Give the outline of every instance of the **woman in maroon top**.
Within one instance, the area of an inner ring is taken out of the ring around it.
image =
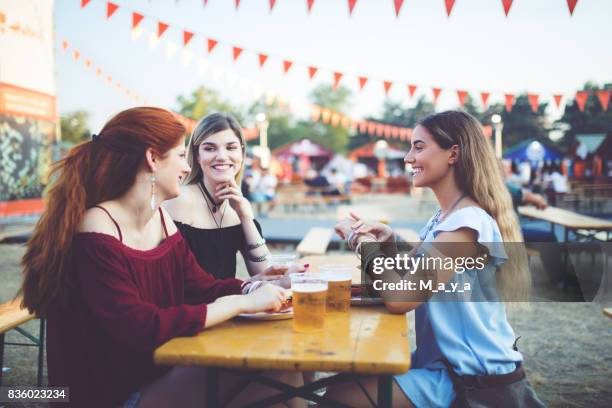
[[[171,219],[159,205],[163,201],[178,196],[180,182],[190,170],[185,160],[184,128],[170,112],[155,108],[134,108],[119,113],[109,121],[98,135],[72,149],[66,157],[53,167],[57,177],[49,189],[46,209],[37,225],[22,262],[24,267],[23,293],[25,307],[48,320],[48,369],[50,386],[69,386],[71,407],[187,407],[204,405],[204,369],[181,367],[170,369],[155,366],[152,357],[154,349],[176,336],[190,336],[241,313],[280,309],[285,297],[285,290],[275,285],[253,283],[266,277],[257,276],[245,281],[234,279],[216,280],[199,266]],[[221,390],[226,390],[239,380],[239,373],[227,371],[221,378]],[[242,403],[262,397],[267,392],[253,387],[242,394]],[[299,383],[301,376],[297,373],[276,375],[295,385]]]

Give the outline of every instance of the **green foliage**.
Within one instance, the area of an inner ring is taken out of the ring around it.
[[[178,95],[177,100],[178,108],[176,112],[186,117],[197,121],[210,113],[219,112],[227,113],[233,116],[243,125],[244,116],[240,108],[232,105],[221,97],[217,91],[200,86],[188,96]]]
[[[86,111],[82,110],[72,111],[61,116],[60,120],[61,140],[69,144],[77,144],[89,139],[91,135],[88,124],[91,115]]]

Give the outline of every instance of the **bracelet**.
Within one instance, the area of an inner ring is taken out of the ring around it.
[[[262,262],[267,260],[269,253],[267,253],[261,256],[252,256],[248,255],[248,257],[249,261],[254,262]]]
[[[253,250],[265,245],[266,244],[266,240],[262,238],[262,240],[253,244],[247,244],[246,246],[247,250]]]
[[[263,285],[266,282],[262,281],[255,281],[249,288],[247,292],[247,294],[249,294],[253,292]]]
[[[248,280],[245,280],[241,285],[241,293],[244,294],[248,294],[251,286],[252,286],[253,282]]]

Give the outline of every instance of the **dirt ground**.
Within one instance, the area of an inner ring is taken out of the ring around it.
[[[590,303],[534,303],[524,310],[510,310],[509,319],[517,335],[522,336],[519,346],[525,358],[525,366],[530,380],[542,400],[550,407],[612,407],[612,320],[602,314],[601,306]],[[34,386],[36,382],[36,348],[6,346],[4,367],[10,367],[9,371],[4,373],[3,386]],[[24,250],[23,246],[15,244],[0,245],[0,302],[8,301],[16,292],[21,279],[19,262]],[[13,330],[7,334],[6,341],[12,342],[24,340]],[[24,327],[37,336],[38,332],[38,322],[29,322]],[[0,407],[44,407],[44,404],[11,405],[0,403]],[[408,318],[412,323],[412,315],[408,313]]]

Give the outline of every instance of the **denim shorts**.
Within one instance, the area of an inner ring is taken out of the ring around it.
[[[123,405],[122,408],[136,408],[140,400],[142,395],[140,391],[136,391],[129,397]]]

